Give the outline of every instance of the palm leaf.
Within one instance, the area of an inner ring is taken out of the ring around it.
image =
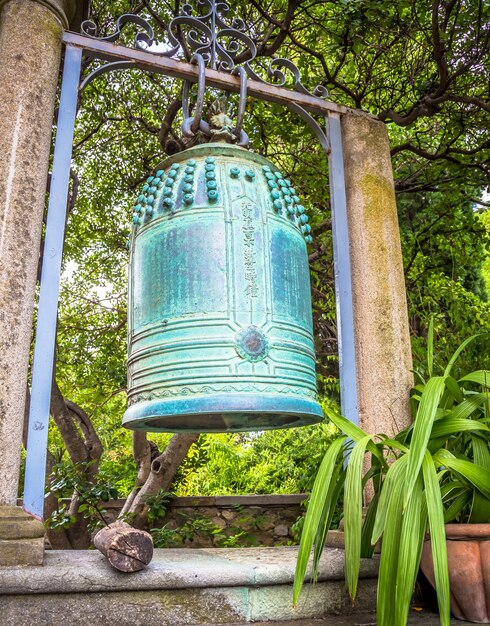
[[[441,420],[434,423],[430,437],[431,439],[451,435],[455,435],[463,431],[471,431],[482,430],[490,432],[490,429],[484,424],[476,420],[456,418],[446,418],[448,419]]]
[[[461,378],[458,382],[473,382],[487,388],[490,388],[490,371],[486,370],[479,370],[471,373]]]
[[[345,479],[344,458],[342,457],[335,467],[332,476],[325,501],[324,506],[316,535],[314,541],[313,568],[313,578],[316,579],[318,571],[318,565],[326,540],[328,532],[330,528],[332,519]]]
[[[417,575],[425,530],[425,526],[421,529],[421,518],[423,495],[423,482],[420,475],[416,482],[410,499],[403,516],[400,538],[398,565],[396,575],[395,618],[394,625],[405,626]]]
[[[408,452],[408,450],[407,446],[402,443],[398,440],[385,437],[380,442],[382,446],[387,446],[402,452]]]
[[[448,499],[455,497],[459,494],[466,489],[466,484],[459,480],[451,480],[441,485],[441,494],[444,502]],[[440,481],[442,472],[440,472],[438,476]]]
[[[379,474],[380,472],[380,465],[377,463],[373,463],[372,465],[366,473],[363,478],[363,488],[366,486],[367,482],[371,479],[375,480]],[[371,456],[371,461],[377,461],[377,459],[372,457]]]
[[[466,339],[456,350],[448,363],[444,373],[445,376],[448,376],[455,362],[459,356],[462,351],[464,350],[467,345],[480,336],[485,333],[480,333],[472,336]]]
[[[360,566],[361,544],[362,512],[362,474],[364,458],[367,445],[374,435],[367,435],[354,446],[349,459],[346,475],[344,498],[344,527],[345,549],[345,560],[347,585],[351,599],[355,600]]]
[[[455,418],[467,418],[477,409],[483,405],[488,398],[488,393],[478,393],[469,397],[464,400],[454,408],[451,415]]]
[[[431,317],[428,330],[427,345],[427,356],[428,374],[431,378],[433,374],[433,343],[434,319],[432,315]]]
[[[473,451],[473,455],[475,463],[490,471],[490,451],[488,447],[487,443],[478,437],[471,436]]]
[[[372,534],[371,542],[374,546],[378,542],[385,529],[389,504],[392,498],[392,494],[394,487],[398,484],[400,475],[405,479],[406,466],[408,457],[405,455],[396,460],[389,468],[383,483]]]
[[[357,442],[367,436],[367,433],[350,421],[330,408],[326,408],[325,412],[328,418],[344,433],[355,442]],[[380,451],[373,442],[369,442],[367,448],[370,452],[376,456],[380,461],[385,462]]]
[[[446,540],[444,522],[444,515],[440,487],[433,461],[430,453],[426,452],[423,458],[422,469],[425,488],[425,494],[429,523],[434,570],[441,626],[450,626],[450,602],[449,579],[447,559]]]
[[[457,402],[461,402],[464,398],[463,394],[457,382],[452,376],[448,375],[446,378],[446,387]]]
[[[395,621],[396,572],[398,567],[399,547],[403,516],[403,498],[405,483],[405,472],[400,470],[392,474],[392,483],[386,503],[386,509],[378,583],[377,596],[377,620],[378,626],[406,626],[406,621],[399,625]],[[402,456],[392,467],[397,464],[399,468],[406,469],[406,465],[400,462],[407,458]],[[378,509],[378,514],[384,492],[383,488]]]
[[[327,494],[329,485],[336,466],[337,458],[345,442],[346,437],[340,437],[333,441],[324,456],[314,483],[308,507],[302,532],[296,567],[293,589],[293,605],[296,605],[303,585],[307,567],[315,536],[317,536],[319,524],[324,508],[324,501]]]
[[[490,523],[490,500],[478,491],[475,491],[473,495],[473,499],[469,521],[471,523]],[[488,446],[488,442],[483,440],[478,437],[472,436],[471,439],[472,442],[473,456],[475,463],[487,470],[490,471],[490,452]]]
[[[375,546],[371,544],[371,539],[373,531],[379,499],[378,492],[376,492],[368,506],[362,529],[361,540],[361,558],[371,558],[374,552]]]
[[[490,471],[481,466],[476,463],[457,458],[447,450],[441,448],[434,456],[434,460],[438,465],[448,467],[462,476],[466,479],[475,487],[488,499],[490,499]]]
[[[433,454],[447,443],[447,436],[437,437],[432,437],[431,435],[427,448],[430,452],[433,456]]]
[[[484,496],[478,491],[475,490],[473,493],[473,499],[471,507],[471,512],[469,518],[469,523],[482,523],[486,524],[490,523],[490,500]]]
[[[444,523],[446,524],[451,522],[457,519],[462,510],[470,503],[471,499],[471,492],[468,490],[464,491],[455,498],[453,500],[450,505],[446,510],[444,514]]]
[[[423,392],[415,420],[410,450],[407,454],[408,461],[407,474],[407,483],[404,501],[404,506],[406,507],[416,480],[420,471],[423,459],[431,433],[435,417],[440,399],[445,387],[445,381],[444,377],[433,377],[428,382]]]

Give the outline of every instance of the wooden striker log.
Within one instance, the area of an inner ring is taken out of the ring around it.
[[[121,521],[117,521],[100,530],[94,537],[93,542],[95,547],[105,556],[113,567],[123,572],[133,572],[141,570],[149,564],[153,555],[153,545],[151,535],[147,532],[132,527],[126,523]]]

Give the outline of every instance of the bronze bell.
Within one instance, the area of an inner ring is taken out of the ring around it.
[[[222,143],[209,143],[185,150],[169,158],[146,182],[134,206],[134,226],[130,248],[128,392],[129,406],[122,423],[129,428],[156,431],[218,432],[260,430],[305,425],[320,421],[324,415],[317,401],[307,244],[311,242],[309,220],[291,183],[266,159],[243,148]]]

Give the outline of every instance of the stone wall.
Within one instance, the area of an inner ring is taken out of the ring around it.
[[[163,547],[181,547],[196,548],[209,547],[260,546],[287,545],[294,542],[295,536],[292,526],[305,511],[301,504],[307,498],[307,494],[295,494],[291,495],[258,495],[199,497],[177,497],[168,504],[166,516],[153,525],[164,529],[153,537]],[[123,505],[124,500],[113,500],[103,505],[107,512],[105,516],[108,521],[114,521]]]

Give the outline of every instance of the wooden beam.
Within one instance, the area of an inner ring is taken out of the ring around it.
[[[197,66],[187,62],[161,56],[141,50],[126,47],[71,32],[65,32],[63,36],[64,43],[84,50],[84,55],[112,62],[119,62],[124,61],[131,62],[134,67],[144,70],[164,74],[171,77],[193,82],[197,82]],[[285,105],[291,102],[300,106],[310,113],[325,116],[332,112],[342,114],[353,111],[353,109],[309,95],[254,80],[248,80],[247,87],[247,94],[256,98]],[[212,87],[233,92],[239,92],[240,84],[239,77],[228,73],[207,68],[206,73],[206,84]]]

